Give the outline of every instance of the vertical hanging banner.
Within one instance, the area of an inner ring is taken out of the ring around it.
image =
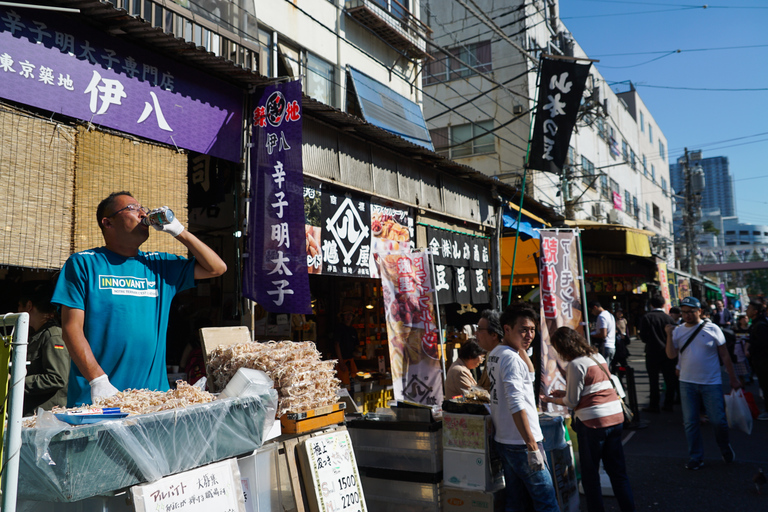
[[[394,395],[397,400],[405,400],[430,405],[441,404],[443,399],[442,374],[439,345],[440,337],[435,320],[428,254],[424,251],[413,252],[403,251],[384,251],[373,254],[381,278],[388,337]]]
[[[301,103],[301,83],[295,81],[266,87],[255,101],[251,155],[251,199],[248,229],[248,257],[244,263],[243,294],[272,313],[311,313],[306,251],[303,188]]]
[[[567,363],[561,360],[549,341],[552,333],[560,327],[567,326],[584,335],[584,299],[582,295],[581,257],[580,252],[579,235],[576,230],[540,230],[541,240],[540,280],[541,328],[542,349],[541,360],[541,392],[548,395],[553,391],[566,389],[566,382],[558,368],[565,369]],[[566,413],[565,408],[546,404],[551,410]]]
[[[671,299],[670,295],[668,275],[667,270],[667,266],[666,262],[659,261],[657,265],[658,270],[658,274],[661,291],[663,297],[665,302],[664,309],[668,314],[671,307]]]
[[[560,174],[568,152],[569,144],[591,64],[580,64],[567,60],[553,60],[542,58],[538,94],[538,101],[527,167],[533,169]]]

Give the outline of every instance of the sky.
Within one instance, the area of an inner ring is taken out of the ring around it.
[[[702,150],[702,157],[726,156],[734,182],[735,203],[740,222],[768,224],[768,30],[768,0],[718,0],[704,9],[702,3],[650,0],[560,0],[560,18],[589,57],[601,61],[594,64],[609,84],[616,83],[621,91],[629,89],[625,81],[631,81],[667,139],[670,162],[675,163],[685,150]]]

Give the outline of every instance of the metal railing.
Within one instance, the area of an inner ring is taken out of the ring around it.
[[[7,419],[7,426],[4,438],[4,447],[2,461],[2,506],[0,510],[7,512],[15,512],[17,503],[19,466],[20,460],[22,418],[23,414],[24,385],[25,381],[29,317],[29,313],[8,313],[0,318],[0,333],[6,341],[5,331],[9,327],[13,327],[11,334],[11,368],[10,391]]]

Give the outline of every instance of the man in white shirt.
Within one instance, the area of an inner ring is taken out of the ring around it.
[[[728,463],[735,461],[735,454],[730,444],[722,388],[719,354],[728,373],[733,390],[741,387],[725,344],[725,339],[719,327],[710,321],[701,321],[701,305],[698,299],[686,296],[681,302],[681,311],[684,323],[680,326],[666,325],[667,340],[666,353],[670,360],[679,357],[680,374],[679,379],[682,411],[689,453],[689,460],[685,467],[690,470],[698,470],[703,464],[703,440],[700,428],[700,405],[702,404],[713,427],[717,443],[724,461]]]
[[[611,313],[603,308],[599,302],[595,301],[589,303],[590,316],[596,317],[596,324],[595,331],[591,333],[593,339],[598,340],[600,344],[599,348],[609,367],[615,355],[616,349],[615,343],[616,327],[615,319]]]
[[[494,348],[487,357],[490,382],[491,414],[495,429],[496,446],[502,459],[506,485],[506,512],[527,511],[532,507],[537,511],[560,511],[550,472],[545,463],[545,454],[542,443],[543,437],[539,423],[533,388],[534,378],[533,368],[524,352],[536,334],[537,316],[535,311],[524,305],[510,305],[502,315],[500,320],[504,335],[501,343]]]

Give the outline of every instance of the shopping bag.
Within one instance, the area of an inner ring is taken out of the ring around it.
[[[753,419],[748,404],[741,389],[738,389],[725,396],[726,415],[729,427],[741,430],[748,434],[751,434]]]

